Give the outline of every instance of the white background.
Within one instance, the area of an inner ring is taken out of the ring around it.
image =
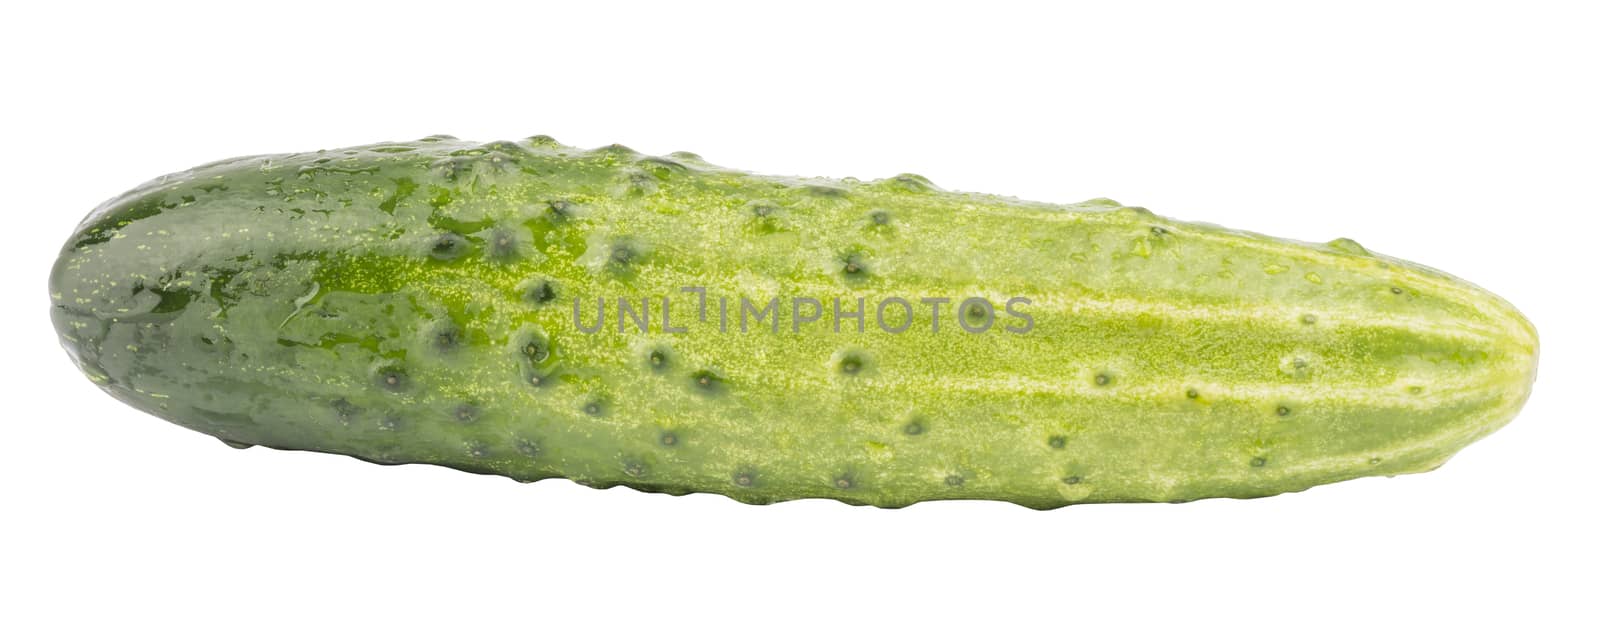
[[[1597,376],[1596,211],[1600,209],[1600,18],[1582,2],[1095,3],[1099,5],[790,3],[701,6],[681,1],[559,9],[452,1],[356,4],[275,1],[240,4],[27,2],[3,10],[3,176],[5,394],[0,440],[0,616],[213,618],[760,617],[1126,616],[1145,617],[1596,617]],[[81,378],[55,342],[47,317],[46,274],[60,244],[94,205],[153,176],[228,156],[339,147],[436,133],[490,141],[543,133],[585,148],[620,142],[647,153],[693,150],[715,163],[767,173],[874,178],[915,171],[948,188],[1067,203],[1103,195],[1169,215],[1319,242],[1348,235],[1374,250],[1440,267],[1507,297],[1537,324],[1543,345],[1540,379],[1521,417],[1431,474],[1354,481],[1275,498],[1168,505],[1078,506],[1044,513],[999,503],[945,502],[887,511],[812,500],[755,508],[715,496],[668,497],[549,481],[531,485],[426,466],[379,467],[339,456],[235,449],[122,406]]]

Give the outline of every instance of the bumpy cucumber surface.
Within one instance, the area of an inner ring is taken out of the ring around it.
[[[1367,251],[1351,240],[1305,243],[1164,218],[1104,199],[1063,206],[942,190],[915,174],[869,182],[767,176],[719,167],[688,153],[649,157],[618,145],[582,151],[544,137],[479,144],[438,136],[415,141],[222,161],[157,179],[97,208],[68,240],[50,278],[52,313],[62,343],[85,374],[105,391],[138,409],[236,445],[333,452],[381,463],[428,463],[528,480],[553,477],[672,493],[713,492],[756,504],[812,496],[887,507],[934,499],[983,498],[1045,508],[1077,503],[1265,496],[1363,476],[1426,471],[1513,418],[1530,392],[1538,354],[1535,330],[1508,302],[1447,274]],[[776,298],[776,311],[751,318],[742,301],[762,310]]]

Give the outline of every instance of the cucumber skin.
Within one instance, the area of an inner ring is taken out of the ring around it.
[[[1079,503],[1267,496],[1349,478],[1428,471],[1517,415],[1534,382],[1538,341],[1531,323],[1499,297],[1444,273],[1367,251],[1351,241],[1304,243],[1164,218],[1103,199],[1065,206],[941,190],[914,174],[872,182],[764,176],[714,166],[687,152],[650,158],[618,145],[581,151],[542,137],[479,144],[436,135],[419,141],[227,160],[156,179],[100,206],[73,232],[51,274],[52,317],[64,347],[86,375],[111,395],[141,410],[232,444],[340,453],[379,463],[429,463],[530,481],[552,477],[666,493],[712,492],[753,504],[816,497],[892,508],[932,499],[993,499],[1041,509]],[[831,307],[808,329],[725,334],[692,320],[696,297],[681,286],[705,286],[712,298],[867,297],[867,331],[833,333]],[[924,314],[901,335],[873,329],[871,303],[890,297],[1030,298],[1031,332],[930,332]],[[664,296],[687,334],[577,332],[572,300],[593,301]],[[545,342],[548,355],[535,363],[519,347]]]

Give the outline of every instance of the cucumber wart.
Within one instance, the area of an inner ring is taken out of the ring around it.
[[[1367,251],[1352,240],[1305,243],[1166,218],[1104,199],[1062,206],[944,190],[912,174],[870,182],[758,175],[710,164],[690,153],[649,157],[618,145],[583,151],[544,137],[479,144],[437,136],[409,142],[227,160],[156,179],[98,207],[68,240],[51,276],[52,316],[65,349],[93,383],[131,406],[229,443],[346,454],[377,463],[429,463],[529,481],[552,477],[671,493],[712,492],[753,504],[816,497],[891,508],[934,499],[978,498],[1046,508],[1078,503],[1267,496],[1349,478],[1427,471],[1514,417],[1531,391],[1537,360],[1536,331],[1508,302],[1445,273]]]

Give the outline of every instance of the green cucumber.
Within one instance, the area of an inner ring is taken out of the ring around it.
[[[940,189],[916,174],[870,182],[766,176],[715,166],[688,152],[649,157],[618,145],[583,151],[542,137],[480,144],[437,136],[411,142],[226,160],[151,181],[95,209],[68,240],[51,276],[52,316],[64,348],[93,383],[135,408],[236,445],[341,453],[378,463],[429,463],[529,481],[553,477],[667,493],[712,492],[752,504],[815,497],[888,507],[936,499],[993,499],[1042,509],[1076,503],[1266,496],[1357,477],[1426,471],[1513,418],[1531,392],[1538,342],[1532,325],[1503,299],[1444,273],[1367,251],[1355,242],[1305,243],[1166,218],[1104,199],[1063,206]]]

